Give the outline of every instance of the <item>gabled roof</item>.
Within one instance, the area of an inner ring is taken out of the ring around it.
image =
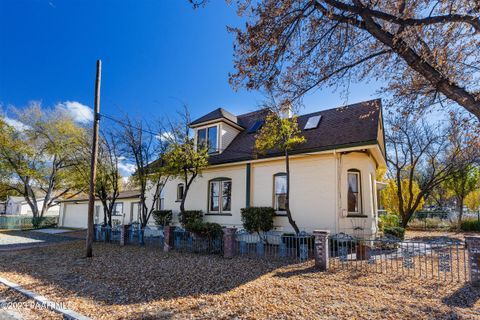
[[[200,124],[214,120],[218,120],[225,119],[237,124],[237,117],[229,112],[222,108],[217,108],[211,112],[195,120],[190,123],[190,126],[196,126]]]
[[[381,100],[377,99],[331,109],[316,112],[299,116],[298,123],[303,135],[306,139],[305,143],[297,146],[291,153],[296,154],[328,150],[345,147],[378,144],[378,125],[381,120],[380,116],[381,112]],[[284,155],[276,150],[269,151],[266,155],[259,156],[255,155],[255,134],[248,133],[248,130],[242,130],[234,139],[225,150],[219,154],[209,156],[209,163],[213,165],[218,164],[252,160],[258,158],[266,158]],[[249,128],[256,122],[265,118],[268,111],[264,110],[257,111],[237,116],[237,123],[244,128]],[[309,118],[316,115],[322,115],[321,120],[317,128],[306,130],[303,129]]]

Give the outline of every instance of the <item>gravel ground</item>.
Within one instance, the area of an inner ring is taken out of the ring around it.
[[[0,252],[0,275],[57,302],[63,302],[71,309],[96,319],[226,319],[230,318],[253,319],[480,319],[480,290],[463,283],[443,283],[437,280],[426,280],[412,277],[350,271],[318,272],[311,262],[286,266],[274,263],[244,258],[225,259],[212,255],[199,255],[179,253],[165,253],[154,248],[149,248],[96,243],[94,249],[95,257],[91,260],[82,258],[84,246],[81,242],[72,242],[55,246],[15,252]]]

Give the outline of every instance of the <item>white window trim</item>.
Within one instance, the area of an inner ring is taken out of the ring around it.
[[[214,179],[209,181],[208,190],[208,203],[207,208],[208,208],[207,212],[211,214],[230,214],[232,210],[232,190],[230,190],[230,210],[223,210],[223,183],[228,182],[232,183],[231,184],[231,189],[233,185],[232,180],[233,179],[226,179],[220,180],[222,179],[216,180]],[[219,210],[212,210],[211,207],[211,196],[212,184],[214,183],[219,183],[218,209]]]
[[[361,173],[358,171],[349,170],[347,173],[347,214],[351,216],[358,216],[363,215],[362,187],[361,186]],[[355,174],[357,177],[357,183],[358,193],[357,191],[358,196],[357,198],[359,202],[357,207],[359,211],[349,211],[348,208],[348,197],[349,187],[348,182],[349,184],[348,175]]]
[[[185,191],[185,187],[184,183],[178,183],[177,186],[176,199],[177,197],[176,202],[179,202],[183,200],[183,194]],[[179,190],[180,186],[184,186],[183,187],[182,197],[180,199],[179,194],[180,196]]]
[[[278,209],[278,205],[276,189],[276,178],[279,177],[285,177],[286,180],[287,178],[287,177],[286,173],[279,172],[279,173],[274,174],[273,179],[273,207],[277,215],[286,215],[287,211],[285,210],[280,210]],[[284,193],[285,195],[287,194],[285,193]]]
[[[198,151],[198,141],[199,131],[201,130],[205,130],[205,141],[208,146],[208,129],[214,127],[216,127],[217,133],[217,139],[215,149],[215,151],[211,152],[207,152],[210,154],[220,153],[220,145],[221,147],[220,139],[221,135],[220,134],[221,128],[219,124],[214,124],[216,125],[211,125],[197,128],[196,130],[195,137],[195,147]]]
[[[115,203],[112,209],[112,217],[116,217],[123,216],[124,214],[124,202],[115,202]],[[122,206],[122,212],[119,214],[114,214],[116,211],[116,206],[121,204]]]

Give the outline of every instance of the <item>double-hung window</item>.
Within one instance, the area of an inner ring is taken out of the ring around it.
[[[197,149],[201,149],[206,148],[208,149],[208,153],[213,153],[218,152],[218,131],[217,126],[211,126],[211,127],[199,129],[197,131]]]
[[[227,213],[231,211],[231,193],[232,183],[230,179],[220,179],[218,180],[214,180],[210,181],[209,192],[209,212],[214,213]]]
[[[181,201],[183,199],[184,191],[184,185],[185,184],[181,183],[177,185],[177,201]]]
[[[122,216],[123,214],[123,202],[119,202],[115,203],[112,211],[112,215],[115,216]]]
[[[277,212],[282,213],[286,211],[286,205],[287,183],[287,177],[285,173],[279,173],[275,175],[274,176],[274,208]]]
[[[347,196],[348,206],[348,214],[357,215],[362,214],[361,192],[360,181],[360,172],[357,170],[349,170],[347,174],[348,176],[348,192]]]

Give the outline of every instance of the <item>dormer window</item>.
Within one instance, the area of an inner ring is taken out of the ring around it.
[[[211,126],[211,127],[199,129],[197,131],[197,149],[208,148],[208,153],[213,153],[218,152],[218,127],[216,126]]]

